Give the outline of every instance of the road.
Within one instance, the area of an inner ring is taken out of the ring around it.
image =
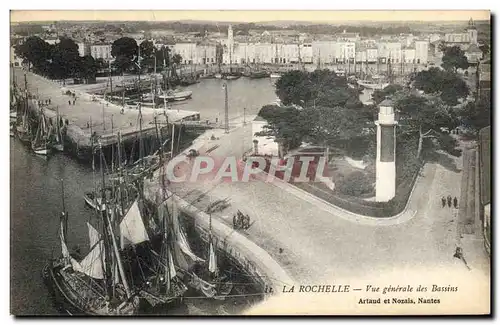
[[[374,223],[372,218],[353,217],[329,206],[312,202],[306,196],[285,190],[270,183],[259,181],[214,184],[204,182],[172,184],[172,189],[201,209],[218,200],[228,199],[231,206],[214,216],[232,226],[232,216],[238,209],[250,215],[254,223],[244,234],[264,249],[283,266],[290,275],[300,283],[316,283],[328,279],[364,277],[367,273],[383,274],[387,272],[424,270],[423,277],[429,270],[444,270],[442,275],[458,272],[467,284],[489,277],[489,260],[484,256],[470,258],[475,261],[469,264],[473,272],[468,269],[463,261],[453,257],[457,243],[457,209],[441,207],[441,196],[460,197],[461,159],[440,152],[439,161],[425,164],[422,176],[418,178],[416,187],[408,208],[415,213],[404,220],[388,220]],[[206,143],[204,149],[211,147],[218,142],[219,147],[211,152],[212,156],[240,155],[249,148],[250,134],[247,127],[235,129],[228,135]]]

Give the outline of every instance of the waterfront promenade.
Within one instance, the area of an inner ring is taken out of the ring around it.
[[[37,100],[44,101],[50,99],[51,103],[44,109],[55,112],[57,109],[62,118],[68,120],[70,125],[76,126],[82,130],[85,135],[90,136],[90,122],[92,125],[92,131],[97,133],[97,135],[106,135],[115,134],[119,129],[124,136],[130,133],[134,133],[139,130],[138,109],[133,109],[125,108],[122,115],[122,107],[102,100],[98,101],[93,101],[92,96],[86,93],[75,90],[76,99],[63,93],[62,88],[72,91],[70,87],[64,87],[56,81],[49,80],[33,73],[23,70],[19,68],[15,68],[15,80],[20,89],[24,89],[25,85],[24,78],[25,74],[29,93],[37,96]],[[165,112],[163,109],[159,110],[143,107],[142,112],[143,121],[142,124],[144,130],[154,128],[153,121],[156,114]],[[197,112],[174,109],[166,111],[170,122],[174,122],[191,115],[197,114]],[[166,117],[162,116],[157,119],[164,122]]]

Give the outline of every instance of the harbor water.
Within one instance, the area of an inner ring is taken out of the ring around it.
[[[41,272],[42,268],[49,259],[60,255],[59,231],[59,217],[63,208],[61,179],[64,179],[64,201],[68,217],[68,248],[88,246],[88,231],[85,223],[94,215],[84,203],[83,194],[93,187],[93,178],[90,164],[81,164],[66,154],[56,153],[47,159],[36,155],[16,138],[10,138],[10,172],[11,270],[11,312],[16,315],[53,315],[59,313],[52,305],[48,292],[43,283]],[[234,81],[228,81],[229,101],[233,119],[243,113],[243,107],[247,108],[247,114],[256,114],[261,106],[273,102],[276,97],[270,79],[251,80],[242,78]],[[205,80],[200,83],[189,87],[193,92],[193,98],[182,105],[184,109],[200,111],[205,118],[214,117],[224,112],[224,93],[221,80]],[[170,310],[169,314],[184,314],[199,315],[237,313],[246,307],[245,302],[217,301],[206,299],[185,299],[186,303],[175,310]]]

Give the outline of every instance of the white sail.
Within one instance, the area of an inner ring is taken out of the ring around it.
[[[87,222],[89,238],[90,246],[91,249],[97,244],[100,239],[100,236],[98,232],[91,224]]]
[[[64,232],[62,223],[61,222],[60,236],[61,244],[62,254],[64,258],[69,259],[70,257],[69,251],[66,244]]]
[[[204,260],[195,255],[192,251],[186,238],[184,233],[181,229],[178,217],[177,203],[172,197],[172,214],[171,216],[173,228],[177,245],[176,245],[180,250],[184,254],[188,257],[194,262],[203,262]]]
[[[214,273],[218,272],[217,271],[217,264],[215,252],[213,246],[213,245],[210,241],[209,252],[209,263],[208,268],[209,272]]]
[[[149,239],[145,226],[142,219],[137,200],[134,201],[134,202],[120,224],[120,231],[121,247],[122,249],[131,244],[138,244],[145,241],[148,241]]]
[[[176,275],[175,265],[174,264],[172,255],[169,251],[168,253],[168,259],[169,271],[170,279],[173,279]]]
[[[105,261],[104,248],[104,244],[101,239],[94,247],[86,257],[79,263],[75,259],[71,258],[71,263],[75,271],[81,272],[93,278],[98,279],[104,279],[103,268]]]

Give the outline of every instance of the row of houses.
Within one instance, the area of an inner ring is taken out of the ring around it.
[[[429,42],[425,41],[415,41],[413,45],[408,47],[398,42],[384,42],[371,45],[360,43],[340,41],[315,41],[301,44],[295,43],[288,44],[268,43],[248,43],[220,44],[223,52],[222,59],[223,64],[235,63],[239,64],[256,63],[273,64],[289,64],[301,62],[307,64],[319,64],[345,62],[388,62],[399,63],[403,62],[412,63],[428,63]],[[218,42],[182,42],[171,45],[155,43],[156,48],[161,49],[164,45],[170,48],[172,54],[178,54],[183,58],[182,64],[216,64]],[[112,43],[98,43],[90,44],[82,42],[78,42],[80,56],[90,55],[95,59],[103,59],[107,61],[111,59]]]
[[[362,43],[343,41],[314,41],[310,43],[292,43],[288,44],[272,43],[238,43],[222,45],[223,49],[223,63],[227,64],[232,63],[242,64],[251,63],[280,64],[289,64],[301,62],[307,64],[318,64],[348,62],[368,62],[373,63],[377,62],[410,63],[417,63],[426,64],[429,60],[429,42],[416,40],[409,47],[397,42],[381,42],[368,46]],[[206,62],[215,62],[216,50],[216,45],[199,45],[195,43],[178,43],[172,46],[173,53],[181,54],[184,63],[204,64]]]

